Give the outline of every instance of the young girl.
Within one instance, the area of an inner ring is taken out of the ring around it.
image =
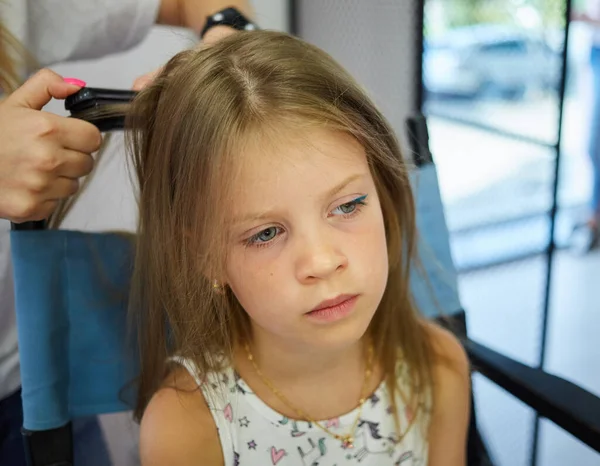
[[[142,465],[273,466],[409,465],[464,466],[470,399],[468,363],[461,346],[450,334],[420,318],[411,301],[408,277],[415,247],[415,211],[407,170],[392,129],[352,78],[324,52],[300,40],[279,32],[239,33],[203,50],[184,52],[173,59],[154,83],[138,96],[131,111],[133,155],[140,188],[140,227],[132,299],[141,332],[142,367],[137,415],[140,420]]]

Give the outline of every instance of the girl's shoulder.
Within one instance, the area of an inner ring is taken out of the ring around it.
[[[140,454],[142,466],[149,466],[170,464],[179,466],[196,465],[201,458],[203,464],[212,466],[223,465],[224,461],[217,428],[208,405],[197,383],[187,369],[179,367],[173,370],[165,380],[161,388],[154,394],[147,407],[141,420],[140,441]]]
[[[440,366],[457,373],[463,376],[468,374],[470,370],[468,357],[462,345],[456,336],[451,332],[432,322],[428,322],[424,324],[426,334],[429,338],[433,352],[434,360],[434,367],[439,371]]]
[[[429,336],[434,355],[433,368],[433,409],[430,425],[429,446],[429,461],[431,466],[443,465],[447,466],[462,465],[466,464],[466,453],[467,434],[470,415],[471,386],[470,377],[470,365],[466,352],[457,338],[450,332],[432,323],[426,323],[426,330]]]

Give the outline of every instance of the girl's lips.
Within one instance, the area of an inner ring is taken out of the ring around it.
[[[327,323],[338,321],[349,315],[354,308],[358,297],[358,295],[344,295],[332,300],[325,301],[312,311],[305,315],[312,320]]]
[[[322,301],[319,305],[314,308],[311,312],[317,311],[333,307],[337,305],[342,303],[347,300],[354,297],[356,295],[343,294],[334,298],[327,300]]]

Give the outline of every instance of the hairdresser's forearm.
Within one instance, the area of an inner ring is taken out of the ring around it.
[[[254,21],[254,14],[249,1],[241,0],[161,0],[157,21],[158,24],[185,27],[200,32],[206,21],[206,17],[226,7],[235,7],[246,16],[250,19]]]

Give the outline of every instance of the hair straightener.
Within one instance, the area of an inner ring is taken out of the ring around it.
[[[93,124],[102,132],[106,132],[123,129],[125,124],[125,115],[110,115],[110,112],[103,114],[101,109],[117,104],[125,104],[130,103],[137,94],[137,91],[85,87],[76,93],[71,95],[65,99],[65,109],[70,113],[72,118],[78,118],[89,122]],[[11,228],[15,230],[41,230],[46,228],[46,220],[39,221],[25,222],[21,224],[11,224]]]
[[[71,95],[65,99],[65,109],[70,112],[71,117],[78,118],[89,122],[97,126],[100,131],[105,132],[124,129],[125,119],[124,115],[118,115],[102,114],[102,109],[115,104],[125,104],[130,103],[137,94],[137,91],[125,90],[85,87],[76,93]]]

